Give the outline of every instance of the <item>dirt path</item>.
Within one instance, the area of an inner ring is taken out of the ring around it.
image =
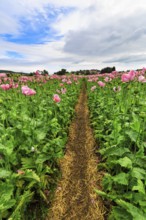
[[[105,211],[101,199],[97,197],[96,193],[94,191],[95,188],[97,188],[101,177],[101,175],[97,173],[97,164],[98,160],[94,153],[95,141],[93,137],[92,131],[89,124],[89,114],[87,104],[87,100],[86,87],[83,83],[83,88],[79,97],[78,103],[75,109],[76,115],[70,127],[69,134],[69,138],[67,146],[67,151],[65,156],[60,164],[62,173],[62,178],[58,185],[52,207],[49,212],[48,220],[103,220]]]

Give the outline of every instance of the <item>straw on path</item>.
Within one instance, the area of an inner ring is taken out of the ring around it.
[[[57,187],[52,205],[49,211],[47,220],[104,220],[105,209],[102,201],[100,197],[98,197],[94,190],[94,189],[99,187],[99,184],[102,177],[101,173],[97,172],[97,167],[98,159],[94,152],[95,142],[90,124],[89,117],[89,112],[87,102],[86,86],[84,83],[80,94],[78,102],[75,109],[75,116],[69,130],[69,135],[68,142],[66,148],[66,153],[64,157],[60,162],[62,177]]]

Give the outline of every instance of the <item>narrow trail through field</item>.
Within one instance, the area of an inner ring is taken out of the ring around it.
[[[86,86],[84,83],[75,110],[75,117],[70,127],[66,153],[60,164],[61,166],[62,178],[58,185],[53,203],[51,208],[49,211],[48,220],[103,220],[105,211],[104,206],[101,200],[94,191],[95,188],[98,188],[98,184],[101,178],[101,174],[97,172],[97,168],[98,158],[96,157],[94,152],[95,142],[89,120],[89,111],[87,105],[87,101]]]

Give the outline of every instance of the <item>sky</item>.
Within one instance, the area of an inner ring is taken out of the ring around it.
[[[115,66],[118,71],[123,70],[131,70],[146,67],[146,7],[145,0],[124,0],[120,1],[114,0],[41,0],[0,0],[0,69],[27,72],[33,72],[37,70],[46,70],[51,74],[63,68],[67,69],[67,71],[71,71],[83,69],[101,69],[108,66],[112,67]]]

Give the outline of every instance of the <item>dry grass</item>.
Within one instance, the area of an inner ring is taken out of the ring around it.
[[[94,188],[100,188],[100,181],[102,177],[101,173],[97,172],[97,166],[98,158],[96,157],[94,152],[95,142],[92,131],[89,121],[89,113],[87,105],[87,99],[86,90],[85,86],[84,86],[80,95],[78,103],[76,106],[76,115],[70,127],[69,136],[68,142],[66,148],[67,149],[65,157],[60,161],[61,170],[62,174],[62,178],[57,187],[52,205],[49,211],[47,220],[104,220],[106,210],[100,197],[95,193]]]

